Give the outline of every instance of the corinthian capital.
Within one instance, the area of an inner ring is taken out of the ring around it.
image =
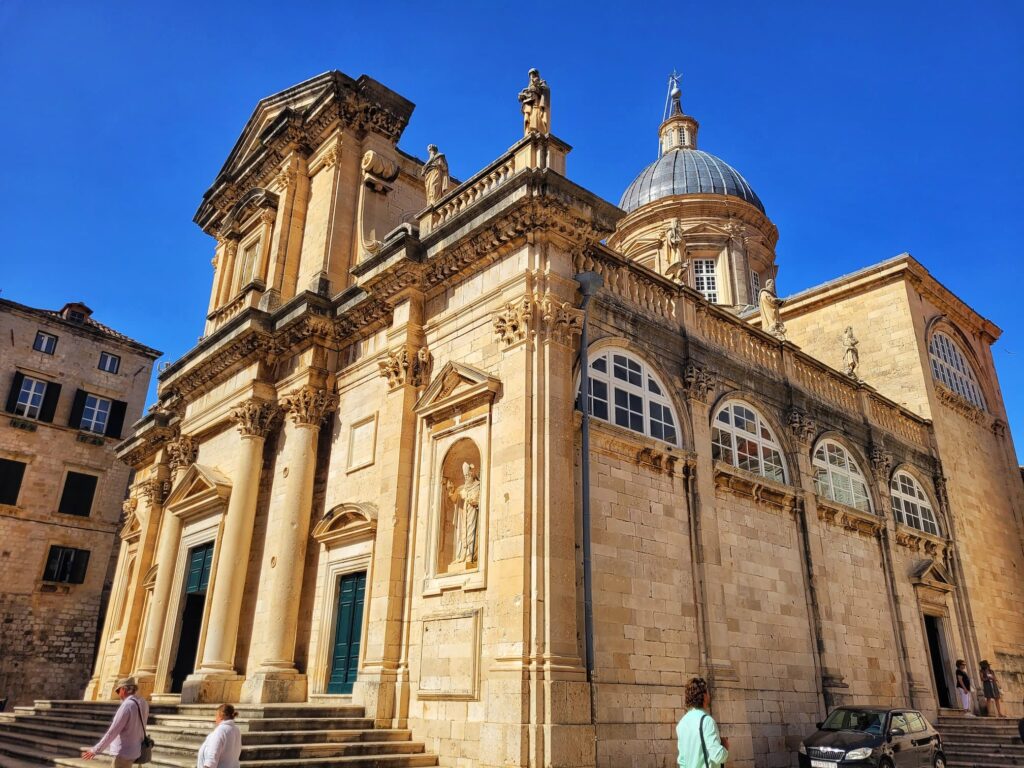
[[[311,386],[304,386],[293,391],[281,399],[282,406],[288,413],[296,425],[318,426],[329,412],[336,406],[336,396],[323,389],[317,389]]]
[[[260,400],[250,399],[233,408],[230,415],[242,436],[265,437],[269,431],[278,412],[277,406],[272,403]]]
[[[167,444],[168,463],[172,472],[180,468],[186,468],[192,465],[195,461],[198,449],[198,445],[194,439],[187,435],[182,435]]]

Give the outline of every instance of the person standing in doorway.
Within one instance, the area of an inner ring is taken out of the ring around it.
[[[215,722],[217,726],[205,739],[198,753],[197,768],[239,768],[241,749],[241,733],[235,721],[236,711],[231,704],[222,704],[217,709]]]
[[[720,738],[717,724],[707,711],[710,707],[711,697],[706,680],[696,677],[687,682],[684,695],[687,711],[676,727],[678,742],[678,765],[682,768],[719,768],[724,765],[728,757],[728,738]]]
[[[983,685],[983,693],[987,701],[987,715],[1001,717],[1003,716],[1000,702],[1001,694],[995,674],[987,660],[981,660],[980,665],[981,678]]]
[[[137,694],[137,684],[134,677],[118,679],[114,691],[121,702],[108,729],[99,742],[90,749],[82,753],[82,759],[90,760],[105,752],[113,758],[111,765],[115,768],[132,768],[135,761],[141,756],[146,723],[149,713],[149,704]]]
[[[970,678],[966,672],[966,662],[963,660],[956,660],[956,687],[960,700],[961,707],[967,716],[973,716],[971,709],[971,682]]]

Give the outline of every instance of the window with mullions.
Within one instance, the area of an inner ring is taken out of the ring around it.
[[[868,512],[872,512],[870,497],[864,475],[849,451],[835,441],[826,440],[820,443],[813,456],[813,463],[815,470],[814,480],[817,494],[843,504]]]
[[[47,382],[25,376],[22,381],[14,412],[18,415],[33,419],[39,418],[47,386]]]
[[[33,349],[50,355],[54,354],[58,338],[54,335],[40,331],[38,331],[33,344]]]
[[[101,352],[98,367],[102,371],[114,374],[119,373],[120,357],[106,352]]]
[[[713,303],[718,303],[716,264],[715,260],[699,259],[693,261],[694,281],[694,288],[704,296],[709,301]]]
[[[80,584],[84,582],[90,555],[88,550],[53,545],[50,548],[43,576],[43,581],[75,584]]]
[[[90,394],[86,396],[79,429],[105,435],[111,406],[110,400]]]
[[[781,447],[772,430],[758,413],[744,404],[736,401],[726,404],[718,411],[712,423],[712,455],[714,459],[723,461],[741,469],[749,471],[779,482],[786,482],[786,473]]]
[[[959,347],[948,335],[937,331],[932,336],[929,346],[930,360],[934,378],[951,390],[981,409],[985,409],[985,401],[975,374]]]
[[[756,271],[751,271],[751,286],[752,298],[751,303],[757,305],[761,288],[760,274]]]
[[[589,405],[591,415],[600,419],[674,445],[678,444],[678,433],[671,404],[663,386],[643,363],[619,350],[607,350],[590,358],[589,377],[590,392]]]
[[[920,484],[908,473],[903,470],[894,474],[890,483],[890,487],[893,510],[897,521],[909,526],[933,535],[939,535],[939,529],[929,500]]]

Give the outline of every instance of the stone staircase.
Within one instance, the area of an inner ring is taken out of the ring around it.
[[[1009,768],[1013,766],[1024,766],[1024,747],[1018,734],[1018,722],[1016,718],[970,717],[943,713],[939,716],[936,727],[942,737],[948,768]]]
[[[424,744],[412,741],[409,730],[375,728],[372,719],[365,718],[362,707],[297,704],[289,705],[239,705],[236,721],[242,732],[242,768],[417,768],[437,765],[437,756],[424,752]],[[15,707],[13,712],[0,714],[0,768],[25,768],[41,766],[60,766],[64,768],[95,768],[102,762],[80,760],[80,753],[100,739],[116,710],[116,702],[38,701],[31,707]],[[199,746],[213,727],[216,705],[152,705],[147,730],[156,743],[151,767],[160,768],[194,768]]]

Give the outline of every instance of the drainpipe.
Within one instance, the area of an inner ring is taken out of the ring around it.
[[[583,320],[580,340],[580,405],[582,414],[581,425],[581,477],[584,605],[585,663],[590,692],[591,710],[591,723],[596,725],[596,695],[594,683],[594,643],[591,547],[589,427],[589,366],[588,343],[588,308],[590,301],[604,283],[602,277],[594,272],[584,272],[574,276],[582,295]]]

